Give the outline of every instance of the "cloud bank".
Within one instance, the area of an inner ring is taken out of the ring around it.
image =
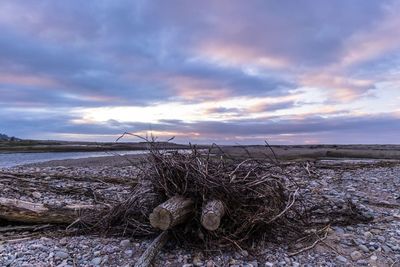
[[[161,136],[176,135],[179,142],[257,143],[266,138],[281,143],[399,143],[398,130],[400,123],[400,20],[398,16],[400,5],[398,1],[341,0],[328,3],[308,0],[284,2],[274,1],[210,1],[190,2],[181,0],[165,1],[55,1],[45,0],[34,2],[16,0],[0,2],[0,130],[6,133],[24,138],[91,140],[114,140],[119,133],[126,131],[142,134],[149,130]]]

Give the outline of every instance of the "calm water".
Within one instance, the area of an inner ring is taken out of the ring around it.
[[[20,153],[0,154],[0,168],[8,167],[12,167],[18,165],[48,161],[53,160],[71,159],[75,159],[91,157],[112,156],[116,153],[120,155],[135,154],[142,154],[148,151],[135,150],[137,151],[124,151],[102,152],[61,152],[53,153],[55,152],[41,153]]]

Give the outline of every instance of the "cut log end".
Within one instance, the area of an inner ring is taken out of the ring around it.
[[[162,230],[166,230],[170,228],[170,226],[172,223],[172,218],[171,213],[167,210],[163,208],[155,208],[153,212],[150,215],[150,220],[152,227],[157,228]]]
[[[225,210],[223,202],[219,200],[212,200],[210,201],[209,201],[203,206],[201,219],[201,223],[203,227],[210,231],[214,231],[218,229],[220,225],[221,220],[225,213]]]
[[[189,199],[178,196],[176,196],[169,199],[165,202],[156,207],[150,215],[149,217],[150,223],[153,227],[158,229],[165,230],[169,229],[181,223],[185,222],[193,211],[193,202]]]
[[[206,229],[210,231],[214,231],[218,229],[220,224],[221,219],[220,218],[217,214],[209,213],[207,214],[205,214],[202,218],[202,224]]]

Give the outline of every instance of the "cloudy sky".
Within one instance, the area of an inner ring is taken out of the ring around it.
[[[280,1],[272,0],[165,1],[139,0],[37,1],[3,0],[0,4],[0,132],[24,138],[111,141],[125,131],[144,135],[150,132],[162,139],[176,136],[177,142],[261,144],[266,139],[274,144],[331,143],[400,143],[400,15],[400,1],[352,0],[319,1],[315,0]]]

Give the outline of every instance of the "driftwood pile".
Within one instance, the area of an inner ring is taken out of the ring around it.
[[[175,236],[187,240],[208,242],[217,240],[229,243],[240,243],[248,239],[255,233],[266,230],[283,217],[292,208],[297,190],[288,190],[281,168],[276,164],[270,161],[249,159],[240,162],[228,157],[214,157],[209,153],[203,153],[194,148],[191,152],[163,151],[151,146],[147,160],[142,166],[141,171],[138,175],[139,182],[127,200],[115,206],[111,210],[96,217],[91,215],[81,219],[93,227],[136,236],[150,235],[163,230],[172,230]]]
[[[320,198],[317,203],[311,203],[301,195],[299,186],[285,169],[273,158],[256,159],[249,156],[243,160],[233,158],[223,152],[216,156],[208,152],[194,148],[190,151],[165,151],[158,149],[150,142],[150,153],[141,166],[138,175],[138,183],[129,198],[114,206],[110,210],[81,218],[81,222],[95,230],[104,230],[109,233],[136,236],[150,236],[168,230],[175,238],[193,245],[230,244],[239,247],[262,237],[272,241],[299,237],[314,227],[323,228],[332,223],[342,224],[355,223],[372,219],[364,216],[350,201],[347,205],[339,205]]]

